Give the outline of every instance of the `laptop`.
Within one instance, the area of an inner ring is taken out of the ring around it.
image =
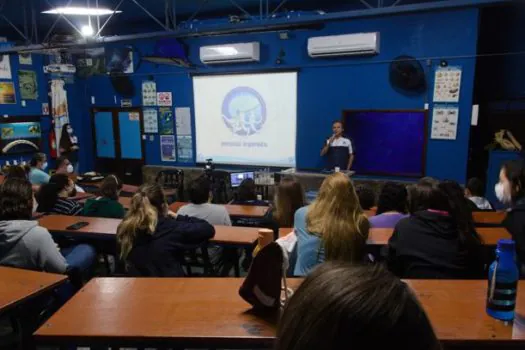
[[[240,173],[232,173],[230,174],[231,182],[231,186],[234,188],[239,187],[242,182],[243,181],[248,178],[254,179],[255,175],[254,176],[254,172],[244,172]]]

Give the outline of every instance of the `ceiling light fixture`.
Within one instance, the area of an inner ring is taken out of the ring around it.
[[[81,29],[82,36],[86,37],[90,37],[94,35],[94,30],[92,26],[90,25],[83,25]]]
[[[110,9],[104,8],[99,8],[77,7],[57,7],[50,10],[44,11],[41,13],[48,14],[74,15],[85,16],[99,16],[110,15],[114,13],[120,13],[123,11],[114,11]]]

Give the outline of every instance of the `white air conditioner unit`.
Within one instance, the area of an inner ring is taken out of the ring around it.
[[[250,43],[242,43],[211,46],[204,46],[200,48],[200,59],[205,64],[222,64],[231,63],[254,62],[260,62],[260,42],[252,42]]]
[[[361,55],[375,55],[380,53],[380,32],[374,32],[372,33],[363,33],[340,35],[335,36],[313,37],[308,39],[308,55],[313,58],[322,57],[350,56]]]

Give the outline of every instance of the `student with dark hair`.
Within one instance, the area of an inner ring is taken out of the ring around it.
[[[475,205],[470,207],[474,210],[493,210],[493,208],[489,201],[484,197],[485,193],[484,186],[483,182],[477,178],[472,178],[468,180],[466,188],[464,192],[465,196]]]
[[[45,172],[45,171],[48,166],[47,160],[47,156],[43,153],[36,153],[32,158],[30,162],[29,181],[34,185],[42,185],[48,183],[51,176]]]
[[[184,258],[183,254],[185,245],[197,245],[205,242],[214,236],[215,232],[214,228],[206,221],[181,215],[177,215],[169,211],[164,192],[160,185],[142,185],[138,192],[132,197],[130,209],[117,230],[117,239],[121,259],[127,262],[128,271],[131,275],[149,277],[183,277],[184,273],[181,264]]]
[[[51,177],[49,183],[42,186],[37,194],[38,210],[36,211],[43,213],[53,213],[65,215],[77,215],[81,213],[83,207],[76,201],[69,199],[69,197],[72,197],[76,194],[74,182],[65,174],[56,174]]]
[[[439,350],[441,347],[428,318],[409,286],[378,265],[363,267],[358,267],[339,262],[331,262],[319,266],[305,279],[286,305],[277,328],[277,336],[275,350],[301,350],[312,349],[337,350],[345,348],[359,350],[399,349],[408,350]]]
[[[509,231],[516,243],[516,251],[521,265],[525,264],[525,164],[523,160],[516,160],[505,163],[500,170],[499,181],[495,188],[495,192],[498,200],[510,208],[503,223],[504,227]],[[525,270],[522,266],[522,271]]]
[[[69,175],[73,173],[74,173],[74,168],[72,164],[68,158],[64,156],[60,156],[56,161],[56,169],[55,174],[62,174]],[[76,192],[84,193],[85,192],[83,188],[75,184],[75,188]]]
[[[119,201],[119,196],[123,186],[122,182],[116,175],[108,175],[102,182],[98,197],[87,200],[84,206],[83,213],[84,216],[110,218],[123,218],[125,215],[125,210],[123,206]]]
[[[448,278],[453,279],[478,277],[482,268],[478,259],[481,241],[475,230],[471,230],[467,220],[441,187],[430,183],[416,185],[415,190],[417,196],[414,204],[415,212],[409,217],[398,222],[389,241],[387,262],[391,271],[402,278]]]
[[[373,208],[376,204],[376,196],[373,189],[370,185],[366,184],[361,184],[356,186],[355,190],[359,199],[359,202],[363,210],[369,210]]]
[[[380,228],[392,228],[396,226],[397,222],[407,216],[408,202],[408,193],[406,187],[402,184],[391,182],[387,182],[383,187],[379,197],[377,211],[375,216],[371,216],[369,220],[371,227]]]
[[[18,165],[13,165],[9,167],[9,168],[6,175],[6,179],[12,179],[16,178],[21,179],[28,179],[28,175],[27,170],[24,166]]]
[[[209,203],[211,200],[211,184],[206,176],[200,176],[191,183],[189,189],[189,197],[191,203],[180,208],[178,212],[179,215],[185,215],[198,218],[204,220],[213,225],[220,225],[231,226],[231,221],[228,213],[224,206]]]
[[[268,206],[268,202],[262,200],[258,200],[257,195],[255,182],[252,178],[247,178],[242,181],[237,190],[235,198],[230,204],[243,205],[266,206]]]
[[[297,210],[306,205],[305,194],[302,185],[297,181],[291,178],[282,178],[276,189],[274,205],[272,212],[272,219],[277,223],[278,227],[284,227],[288,228],[294,226],[294,215]]]
[[[31,183],[25,179],[8,179],[0,187],[0,265],[64,274],[69,268],[76,268],[81,272],[86,271],[93,264],[96,254],[94,249],[88,245],[77,245],[59,251],[49,232],[45,228],[38,226],[38,221],[32,220],[34,198]]]
[[[63,125],[61,135],[59,147],[61,154],[69,160],[72,165],[72,169],[71,173],[76,172],[78,173],[78,157],[79,145],[77,136],[74,135],[74,131],[71,125],[68,123]]]

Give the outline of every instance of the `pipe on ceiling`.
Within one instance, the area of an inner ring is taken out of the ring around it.
[[[138,34],[112,36],[95,39],[82,39],[74,42],[48,45],[41,44],[0,48],[0,54],[56,49],[91,47],[98,46],[102,44],[163,37],[188,38],[207,36],[214,36],[255,32],[262,32],[299,29],[329,21],[338,21],[357,18],[375,17],[379,16],[456,9],[513,3],[512,0],[444,0],[429,3],[404,5],[400,6],[347,11],[316,15],[303,16],[295,18],[283,18],[249,22],[207,29],[201,31],[197,30],[187,29],[172,31],[161,31]]]

